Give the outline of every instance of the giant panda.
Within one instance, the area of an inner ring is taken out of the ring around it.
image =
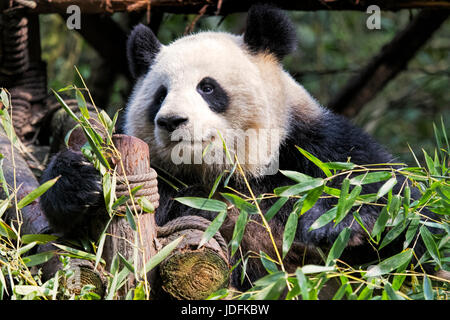
[[[185,36],[167,45],[162,45],[148,27],[139,24],[132,31],[127,42],[127,53],[131,73],[136,81],[127,105],[123,130],[126,134],[138,137],[149,144],[152,165],[184,182],[183,186],[176,190],[163,181],[159,181],[160,205],[156,213],[157,224],[162,225],[183,215],[199,215],[210,220],[215,219],[215,212],[196,210],[173,200],[178,197],[208,197],[216,178],[224,171],[232,172],[233,164],[229,159],[230,154],[236,155],[246,179],[236,170],[227,185],[245,195],[249,194],[248,185],[255,195],[271,194],[276,187],[292,185],[293,181],[278,170],[296,171],[314,177],[324,177],[323,172],[313,163],[299,153],[297,145],[323,161],[350,162],[358,164],[393,163],[394,157],[367,134],[349,121],[320,105],[282,66],[282,59],[296,48],[296,30],[285,13],[268,5],[252,6],[248,13],[246,29],[243,35],[207,31]],[[56,230],[72,236],[77,234],[93,209],[102,205],[100,178],[92,165],[87,164],[81,153],[68,150],[54,156],[43,176],[43,182],[61,174],[60,180],[40,200],[50,222]],[[336,227],[332,222],[316,230],[308,231],[313,222],[337,203],[335,198],[321,197],[313,207],[299,218],[294,244],[284,261],[287,270],[291,271],[305,263],[323,263],[319,250],[328,250],[344,227],[351,227],[351,237],[341,259],[353,265],[377,260],[381,257],[368,243],[366,233],[349,213]],[[257,223],[248,223],[241,244],[242,252],[264,252],[275,258],[274,247],[257,214],[250,217]],[[245,282],[240,282],[240,266],[232,274],[232,285],[241,290],[250,289],[252,282],[267,274],[258,258],[250,258],[247,264]],[[293,209],[294,200],[289,200],[269,222],[276,244],[281,248],[283,230],[289,215]],[[220,230],[225,239],[230,240],[239,211],[230,205],[226,220]],[[379,214],[378,206],[363,205],[359,212],[365,226],[372,228]],[[249,150],[256,147],[270,151],[254,161],[249,160]],[[259,206],[263,212],[267,212],[276,199],[270,198],[260,201]],[[376,193],[380,184],[364,185],[364,193]],[[380,251],[396,250],[401,251],[401,244],[393,244]],[[419,240],[415,248],[419,256],[424,250]],[[219,187],[214,197],[223,201],[220,195],[223,190]],[[258,137],[259,132],[270,132],[269,136]],[[208,162],[204,155],[205,148],[211,156]],[[229,148],[229,153],[223,152],[223,143]],[[239,143],[244,152],[236,149]]]

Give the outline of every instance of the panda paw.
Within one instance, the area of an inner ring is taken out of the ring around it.
[[[54,231],[61,232],[66,236],[74,236],[82,234],[88,227],[87,219],[99,209],[102,204],[103,197],[102,192],[101,176],[91,163],[88,162],[80,151],[76,151],[69,149],[58,153],[52,159],[41,179],[41,183],[60,176],[57,182],[45,193],[41,197],[41,207]]]

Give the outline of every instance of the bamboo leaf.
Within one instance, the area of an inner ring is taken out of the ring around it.
[[[12,206],[12,204],[11,200],[14,198],[15,194],[13,193],[6,197],[8,198],[2,200],[0,203],[0,219],[4,213],[5,213],[8,208]],[[2,191],[4,190],[6,189],[2,189]]]
[[[76,98],[79,109],[80,110],[82,115],[85,119],[89,119],[90,117],[87,107],[86,101],[84,96],[81,91],[80,91],[77,87],[75,91],[76,95]]]
[[[59,238],[58,237],[54,235],[46,234],[24,234],[26,235],[22,235],[21,239],[24,244],[27,244],[32,242],[36,242],[39,244],[43,244],[47,243],[51,241],[54,241]]]
[[[78,258],[86,259],[89,260],[94,261],[96,260],[96,256],[90,253],[85,252],[77,249],[66,246],[61,244],[53,243],[53,245],[57,247]],[[102,259],[99,261],[103,264],[105,264],[105,261]]]
[[[103,232],[100,238],[99,243],[97,248],[97,252],[95,258],[95,262],[94,269],[96,269],[99,262],[100,262],[103,250],[106,237],[106,233],[104,232]]]
[[[216,179],[214,183],[212,188],[208,197],[208,199],[212,199],[211,198],[214,194],[217,189],[218,186],[222,178],[225,173],[225,171],[223,171]]]
[[[238,196],[234,194],[226,193],[220,193],[223,197],[232,203],[237,209],[241,210],[245,210],[247,213],[252,214],[258,214],[258,210],[257,210],[256,206],[244,200]]]
[[[300,288],[301,295],[304,301],[305,300],[310,300],[308,288],[309,286],[309,282],[307,278],[302,271],[302,268],[297,268],[295,274],[296,277]]]
[[[288,252],[294,240],[298,224],[299,214],[295,211],[293,211],[289,216],[287,221],[285,227],[283,235],[282,254],[283,259],[284,258]]]
[[[135,231],[137,230],[136,227],[135,221],[133,215],[133,214],[130,209],[128,205],[126,207],[126,217],[129,224],[132,230]]]
[[[428,252],[436,263],[438,264],[440,268],[442,268],[442,264],[441,264],[439,251],[435,241],[434,241],[433,237],[431,233],[426,226],[421,226],[419,231],[422,239],[426,247]]]
[[[309,231],[315,230],[324,226],[329,223],[334,219],[335,219],[337,211],[337,207],[333,207],[333,208],[329,210],[325,213],[323,214],[310,226]]]
[[[304,265],[301,269],[304,274],[313,274],[318,273],[335,271],[335,266],[329,266],[311,265]]]
[[[359,185],[355,186],[351,192],[349,196],[347,196],[348,192],[349,184],[349,180],[345,179],[343,183],[343,189],[341,192],[340,198],[339,198],[338,202],[336,218],[335,222],[335,226],[341,222],[345,217],[352,207],[360,193],[362,189],[363,188]]]
[[[209,241],[219,230],[225,220],[225,219],[227,215],[227,211],[221,211],[223,212],[219,212],[215,219],[213,220],[203,234],[200,242],[198,246],[199,248],[201,247]]]
[[[65,102],[61,97],[55,90],[51,89],[55,96],[58,101],[63,108],[72,118],[75,122],[79,123],[80,121],[80,120],[76,115]]]
[[[143,276],[144,272],[147,273],[150,271],[166,258],[179,244],[183,239],[183,235],[168,244],[152,257],[150,259],[146,264],[142,271],[140,275]]]
[[[245,229],[248,219],[248,214],[246,210],[241,210],[235,225],[234,228],[232,238],[230,242],[231,250],[231,256],[235,256],[234,255],[238,248],[242,240]]]
[[[407,223],[399,223],[386,234],[383,239],[380,245],[379,250],[380,250],[387,245],[397,238],[404,230],[408,225]]]
[[[55,251],[46,251],[48,252],[44,252],[24,257],[23,260],[26,266],[30,267],[42,264],[48,261],[55,255]]]
[[[190,207],[201,210],[205,210],[209,211],[218,212],[226,211],[227,210],[227,206],[224,202],[212,199],[201,198],[197,197],[177,197],[179,198],[175,198],[175,200]]]
[[[17,205],[18,209],[22,209],[23,208],[34,201],[43,194],[51,187],[55,184],[59,177],[55,178],[47,181],[32,191],[20,200],[18,204]]]
[[[297,182],[298,183],[300,183],[308,181],[314,179],[313,177],[309,176],[299,172],[286,170],[279,170],[280,172],[281,173],[287,177]]]
[[[33,241],[35,242],[28,243],[28,244],[24,246],[19,248],[17,251],[18,254],[21,255],[27,252],[33,248],[37,243],[37,242]]]
[[[432,286],[431,280],[425,275],[423,281],[423,291],[425,300],[433,300],[434,296]]]
[[[103,166],[109,169],[111,169],[109,164],[108,162],[102,153],[100,149],[100,147],[101,143],[95,141],[92,135],[94,131],[89,129],[84,126],[82,126],[83,132],[84,132],[87,139],[90,147],[97,157],[97,158]]]
[[[265,219],[268,221],[270,221],[281,208],[289,199],[288,197],[280,197],[271,207],[266,213],[265,215]]]
[[[324,185],[319,187],[311,190],[307,193],[307,195],[302,204],[302,207],[300,212],[300,216],[302,215],[312,208],[316,203],[322,194],[324,189]]]
[[[352,170],[355,166],[355,164],[348,162],[327,162],[323,164],[327,167],[327,168],[335,170]]]
[[[372,267],[365,275],[365,277],[375,277],[386,274],[396,269],[409,262],[413,255],[412,250],[408,250],[404,251],[384,260],[378,265]]]
[[[387,207],[388,206],[384,206],[379,215],[372,230],[371,236],[374,237],[380,235],[381,233],[384,229],[388,220],[389,220],[389,213]]]
[[[361,185],[379,182],[387,180],[393,176],[390,172],[383,171],[381,172],[371,172],[364,174],[359,175],[350,179],[350,184],[355,185]]]
[[[8,109],[10,105],[9,102],[9,98],[7,93],[5,89],[2,88],[0,92],[0,98],[2,103],[5,107],[6,108]]]
[[[281,189],[277,188],[274,190],[276,195],[277,194],[280,196],[286,197],[300,194],[316,188],[321,186],[325,183],[324,179],[312,179],[305,182],[299,183],[295,185],[291,186],[290,186],[286,189]]]
[[[267,254],[261,251],[260,252],[260,259],[262,264],[266,270],[269,274],[273,274],[279,272],[277,265]]]
[[[403,298],[398,295],[392,287],[390,283],[388,282],[386,282],[384,287],[384,291],[389,299],[392,300],[404,300]]]
[[[417,234],[417,230],[419,226],[420,222],[420,218],[415,218],[413,219],[412,219],[406,232],[404,244],[403,245],[403,249],[406,249],[409,245],[413,239],[416,234]]]
[[[310,153],[303,149],[297,146],[296,147],[306,158],[312,162],[317,166],[324,172],[327,177],[331,177],[332,175],[331,171],[328,168],[323,162],[314,156]]]
[[[382,197],[390,191],[391,191],[397,182],[397,178],[393,177],[392,178],[385,182],[382,187],[378,190],[377,194],[377,198],[381,198]]]
[[[155,209],[152,203],[145,197],[141,197],[137,199],[138,204],[139,204],[144,212],[150,213],[154,213],[155,211]]]
[[[326,266],[329,266],[334,260],[339,258],[347,245],[348,242],[350,237],[351,231],[351,229],[347,227],[342,230],[335,241],[334,242],[332,248],[331,248],[326,261]]]

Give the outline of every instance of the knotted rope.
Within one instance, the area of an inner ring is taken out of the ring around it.
[[[211,222],[207,219],[199,216],[190,215],[188,216],[183,216],[170,221],[163,226],[157,227],[157,237],[162,238],[166,237],[176,232],[189,229],[194,229],[204,231],[207,229]],[[228,250],[227,243],[219,232],[217,232],[213,237],[217,242],[225,255],[228,259]]]
[[[129,184],[129,188],[124,177],[118,177],[116,187],[116,197],[129,196],[129,191],[138,186],[142,186],[134,195],[134,197],[140,197],[144,196],[148,200],[150,201],[155,209],[159,206],[159,195],[157,185],[157,175],[156,171],[152,168],[150,168],[150,172],[144,174],[134,175],[126,175]],[[119,210],[124,210],[126,205],[122,205],[124,206],[119,207]],[[131,201],[126,202],[130,205]],[[137,204],[135,205],[140,208]]]

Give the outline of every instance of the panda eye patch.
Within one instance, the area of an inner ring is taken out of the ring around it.
[[[149,109],[149,117],[151,122],[153,122],[160,108],[166,97],[168,92],[166,87],[164,86],[160,86],[156,91],[150,104]]]
[[[155,94],[155,97],[154,102],[158,104],[162,104],[162,103],[165,99],[167,95],[167,91],[166,87],[162,86],[161,87],[160,86]]]
[[[220,113],[225,112],[229,104],[229,98],[226,92],[215,79],[209,77],[205,77],[198,83],[197,87],[197,91],[208,104],[211,110],[215,112]]]

